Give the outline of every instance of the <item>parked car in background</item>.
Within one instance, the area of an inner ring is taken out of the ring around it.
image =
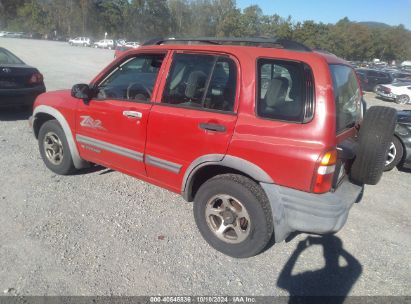
[[[406,71],[401,71],[395,70],[397,71],[391,71],[390,73],[393,79],[393,82],[404,82],[411,81],[411,73]]]
[[[33,39],[42,39],[43,35],[37,32],[29,32],[31,33],[26,33],[26,36],[25,34],[24,38]]]
[[[22,38],[24,35],[24,33],[22,32],[8,32],[2,37],[11,38]]]
[[[383,99],[385,99],[393,101],[399,104],[406,104],[410,102],[411,98],[411,81],[407,82],[398,82],[390,84],[382,85],[378,85],[376,88],[376,94]]]
[[[69,39],[68,43],[72,46],[85,46],[83,47],[91,46],[91,39],[87,37],[77,37],[73,39]]]
[[[7,31],[0,31],[0,37],[4,37],[9,33]]]
[[[110,39],[104,39],[97,42],[95,42],[93,46],[96,48],[103,48],[110,49],[114,49],[114,41]]]
[[[20,59],[9,51],[3,48],[0,48],[0,106],[32,106],[36,97],[46,90],[43,80],[43,76],[37,69],[26,64]]]
[[[406,110],[404,111],[399,111],[397,114],[397,122],[394,135],[393,140],[390,146],[385,165],[385,171],[388,171],[392,169],[397,166],[408,169],[411,169],[411,110]]]
[[[127,51],[133,49],[133,48],[122,45],[120,46],[116,46],[114,56],[114,58],[116,58],[120,56]]]
[[[121,46],[126,44],[126,39],[119,39],[115,41],[115,45],[117,46]]]
[[[140,43],[138,42],[133,42],[129,41],[125,43],[125,46],[132,48],[136,48],[140,47]]]
[[[407,68],[411,69],[411,60],[406,60],[405,62],[404,60],[401,64],[402,69],[403,68]]]
[[[393,78],[391,74],[390,73],[377,70],[373,69],[356,69],[356,72],[360,80],[362,89],[365,91],[374,91],[376,90],[376,86],[380,84],[388,84],[392,82]]]

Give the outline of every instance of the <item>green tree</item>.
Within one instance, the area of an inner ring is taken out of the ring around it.
[[[261,31],[262,19],[263,16],[261,8],[257,5],[251,5],[243,10],[243,13],[240,19],[240,26],[241,24],[242,33],[244,36],[253,37],[257,37],[261,35]]]
[[[302,23],[298,22],[295,26],[292,36],[293,39],[306,45],[314,49],[328,49],[329,47],[330,27],[322,23],[316,23],[313,21],[309,20]]]

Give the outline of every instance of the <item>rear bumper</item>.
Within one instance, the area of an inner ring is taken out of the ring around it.
[[[32,105],[39,94],[40,95],[46,91],[45,85],[40,85],[42,86],[37,86],[32,88],[16,89],[0,89],[0,107],[5,106],[3,107],[9,106]]]
[[[269,199],[273,214],[275,237],[276,242],[282,241],[291,233],[297,231],[319,234],[333,233],[339,231],[344,225],[347,219],[349,211],[353,204],[360,201],[364,187],[353,184],[346,179],[335,192],[331,192],[320,194],[309,193],[273,184],[261,183]]]

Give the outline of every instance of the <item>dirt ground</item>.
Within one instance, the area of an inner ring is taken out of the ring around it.
[[[354,205],[344,228],[334,236],[318,237],[300,234],[287,243],[276,244],[261,255],[247,259],[233,259],[214,250],[203,240],[195,225],[191,205],[177,195],[120,173],[105,169],[89,170],[73,176],[57,176],[45,167],[40,157],[37,144],[28,126],[27,119],[30,114],[15,109],[0,111],[0,290],[11,295],[277,295],[300,294],[365,295],[411,295],[410,262],[411,243],[410,198],[411,173],[394,170],[386,172],[378,186],[367,186],[361,203]],[[113,59],[113,51],[69,46],[65,43],[56,42],[0,38],[0,46],[7,48],[44,73],[47,90],[69,88],[75,83],[88,82]],[[394,104],[375,99],[373,94],[366,94],[368,105],[382,104],[401,108]]]

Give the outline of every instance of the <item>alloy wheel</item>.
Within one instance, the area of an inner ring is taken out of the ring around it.
[[[228,243],[236,244],[240,243],[246,239],[250,232],[250,215],[242,203],[237,199],[229,195],[224,194],[220,194],[212,197],[208,202],[206,206],[205,213],[207,223],[212,232],[221,240]]]
[[[386,166],[392,163],[394,160],[396,156],[397,152],[394,142],[391,142],[388,152],[386,161],[385,166]]]
[[[43,142],[44,151],[47,158],[53,165],[59,165],[62,163],[64,154],[63,151],[63,147],[62,143],[60,139],[57,135],[56,133],[49,131],[45,136]]]

